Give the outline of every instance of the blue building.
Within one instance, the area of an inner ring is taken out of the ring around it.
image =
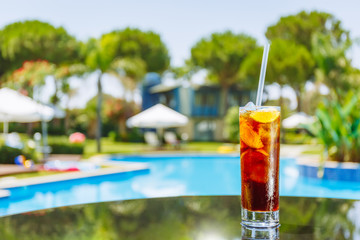
[[[158,103],[161,103],[189,117],[189,121],[188,125],[180,129],[181,133],[186,133],[190,140],[201,141],[220,141],[224,139],[224,115],[221,113],[226,113],[227,108],[223,112],[220,105],[220,95],[221,90],[219,86],[215,85],[194,85],[179,83],[175,83],[171,85],[162,84],[160,76],[155,73],[151,73],[146,75],[143,86],[142,93],[142,97],[143,101],[142,106],[143,110],[144,110]],[[238,86],[235,85],[230,88],[227,99],[228,107],[244,105],[252,99],[254,92],[241,90]]]

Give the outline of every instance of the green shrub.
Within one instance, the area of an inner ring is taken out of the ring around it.
[[[228,111],[225,117],[225,131],[230,142],[239,143],[239,108],[235,106],[236,107],[231,107]]]
[[[142,132],[137,128],[132,128],[132,129],[128,131],[128,139],[126,139],[130,142],[144,142],[144,138]]]
[[[309,134],[309,132],[302,129],[284,129],[282,137],[283,137],[285,143],[288,144],[311,144],[317,141],[316,140],[316,139]]]
[[[84,144],[63,143],[62,143],[52,143],[48,145],[51,147],[51,153],[54,154],[83,154],[84,152]]]
[[[53,137],[49,138],[48,144],[51,148],[51,153],[54,154],[83,154],[85,145],[85,143],[70,143],[68,139],[69,138],[64,136],[62,137]]]
[[[0,163],[3,164],[14,164],[14,158],[20,155],[24,155],[26,158],[27,159],[32,159],[32,158],[31,154],[27,153],[20,149],[9,147],[5,145],[1,146],[0,147]]]
[[[320,104],[316,112],[316,114],[318,121],[308,128],[310,132],[312,132],[324,146],[324,158],[342,162],[360,162],[360,114],[359,110],[360,102],[360,97],[352,92],[350,92],[342,98],[341,102],[333,100],[325,100],[324,103]]]
[[[50,123],[48,125],[48,131],[47,131],[49,135],[56,136],[64,135],[65,133],[65,127],[63,126],[58,126]],[[42,129],[41,125],[38,126],[33,128],[32,132],[38,132],[42,133]]]
[[[115,142],[120,141],[122,140],[120,135],[115,131],[111,131],[108,133],[108,137],[111,141]]]
[[[108,138],[114,142],[144,142],[143,135],[139,129],[137,128],[133,128],[128,130],[126,136],[121,136],[118,132],[114,131],[110,131],[108,134]]]

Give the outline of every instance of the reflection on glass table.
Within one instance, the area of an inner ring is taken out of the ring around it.
[[[244,225],[242,225],[242,240],[254,240],[259,239],[278,240],[279,238],[279,229],[280,227],[260,228],[248,227]]]
[[[102,239],[106,240],[119,239],[139,240],[144,239],[182,239],[207,240],[211,239],[224,240],[255,239],[246,236],[241,225],[241,205],[239,196],[189,196],[187,197],[176,197],[130,200],[87,204],[56,208],[8,216],[0,218],[0,239],[18,239],[25,240],[44,239],[49,240],[72,239]],[[296,197],[280,197],[280,227],[274,238],[272,234],[268,239],[276,239],[277,235],[282,239],[360,239],[360,223],[358,217],[360,213],[360,201],[354,200]]]

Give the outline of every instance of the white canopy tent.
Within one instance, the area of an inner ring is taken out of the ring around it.
[[[47,106],[41,104],[37,102],[29,97],[25,96],[14,90],[7,88],[2,88],[0,91],[0,121],[4,122],[4,135],[8,134],[8,122],[20,122],[24,123],[29,122],[42,122],[42,126],[44,146],[45,148],[47,145],[47,128],[46,123],[52,119],[54,115],[54,110]]]
[[[298,112],[300,113],[296,113],[285,119],[282,122],[283,127],[289,129],[294,128],[298,128],[302,125],[310,124],[314,122],[314,117],[308,115],[303,112]]]
[[[159,135],[162,134],[162,131],[167,128],[178,127],[185,126],[188,122],[188,117],[176,111],[161,104],[158,104],[132,117],[127,120],[127,127],[152,128],[156,128]]]
[[[176,111],[161,104],[158,104],[132,117],[127,120],[127,127],[153,128],[167,128],[185,126],[188,122],[188,118],[184,115],[177,112]]]

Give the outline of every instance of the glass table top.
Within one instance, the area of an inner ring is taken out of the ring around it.
[[[4,217],[0,218],[0,239],[14,239],[31,240],[38,239],[57,240],[78,239],[82,240],[93,239],[128,239],[133,240],[151,239],[208,240],[223,240],[256,239],[257,234],[250,237],[244,237],[244,233],[250,231],[241,226],[240,209],[241,211],[240,196],[189,196],[185,197],[178,197],[143,199],[88,204],[49,209]],[[295,197],[281,197],[280,204],[280,227],[271,239],[360,239],[360,201],[354,200]]]

